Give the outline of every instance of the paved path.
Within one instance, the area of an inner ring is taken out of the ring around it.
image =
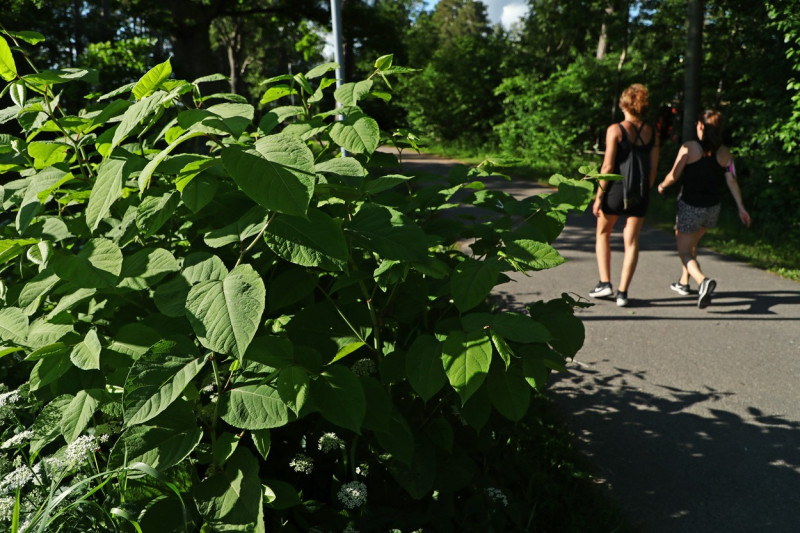
[[[630,308],[618,308],[612,300],[598,300],[595,306],[578,312],[586,327],[586,342],[565,374],[554,374],[549,387],[607,489],[644,533],[741,532],[800,532],[800,285],[704,249],[699,258],[705,273],[718,281],[712,305],[704,311],[696,308],[696,295],[682,297],[669,290],[668,285],[678,277],[680,266],[672,235],[646,226],[642,234],[639,267],[629,291]],[[598,279],[594,252],[594,217],[589,213],[569,217],[565,231],[554,244],[568,263],[527,277],[515,274],[513,281],[499,286],[497,293],[513,307],[569,292],[585,298]],[[438,171],[456,162],[412,155],[404,157],[407,171]],[[613,237],[612,282],[618,284],[622,246],[621,221]],[[536,194],[542,188],[524,183],[497,184],[516,195]]]

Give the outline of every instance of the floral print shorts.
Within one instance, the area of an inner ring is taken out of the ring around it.
[[[720,204],[707,207],[694,207],[680,200],[678,200],[677,213],[675,229],[681,233],[693,233],[704,227],[708,229],[716,226],[720,211]]]

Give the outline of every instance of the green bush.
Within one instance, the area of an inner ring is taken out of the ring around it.
[[[529,303],[526,313],[494,310],[488,296],[509,270],[533,271],[558,265],[564,260],[550,244],[563,228],[568,209],[585,209],[593,190],[590,182],[553,176],[558,192],[522,200],[485,188],[482,180],[492,165],[455,168],[448,178],[398,175],[394,157],[376,148],[391,136],[358,107],[388,76],[409,72],[382,56],[369,79],[335,89],[336,109],[316,110],[332,84],[333,63],[267,81],[264,106],[293,94],[300,104],[264,108],[262,116],[235,94],[203,95],[203,83],[220,80],[217,75],[190,82],[172,79],[170,62],[156,66],[138,81],[92,100],[76,113],[59,105],[59,90],[92,75],[87,69],[58,69],[20,75],[15,64],[39,35],[5,32],[15,46],[0,36],[0,72],[13,105],[0,111],[0,120],[16,131],[1,135],[0,296],[0,415],[0,521],[10,531],[330,531],[433,527],[436,531],[507,530],[530,521],[524,497],[488,458],[506,445],[503,432],[526,415],[532,392],[583,345],[583,328],[570,297]]]

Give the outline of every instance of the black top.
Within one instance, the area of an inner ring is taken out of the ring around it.
[[[705,155],[699,160],[686,166],[682,180],[682,187],[678,199],[694,207],[709,207],[719,204],[721,200],[721,188],[724,181],[725,168],[719,165],[715,154]]]

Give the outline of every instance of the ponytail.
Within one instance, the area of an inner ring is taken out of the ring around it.
[[[708,109],[702,113],[699,119],[703,124],[703,137],[700,142],[704,152],[708,153],[715,154],[719,148],[723,144],[722,135],[722,115],[719,111],[712,109]]]

